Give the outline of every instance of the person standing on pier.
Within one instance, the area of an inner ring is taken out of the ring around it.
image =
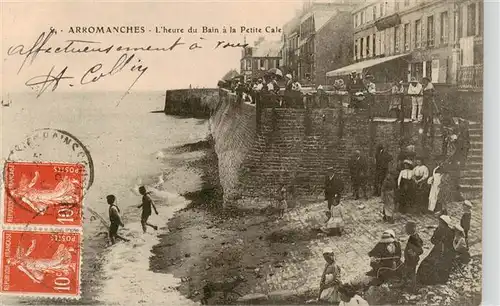
[[[422,84],[419,83],[415,77],[412,77],[408,88],[408,93],[411,97],[412,104],[411,119],[414,122],[421,122],[423,117],[422,112],[423,103],[423,99],[422,95],[423,93],[423,89]]]
[[[139,192],[142,196],[142,204],[137,208],[142,208],[141,220],[141,224],[143,229],[144,234],[147,230],[147,226],[149,226],[156,230],[158,229],[158,227],[147,222],[152,212],[152,208],[153,208],[157,216],[158,212],[154,204],[154,203],[149,194],[144,186],[140,186],[142,187],[139,187]]]

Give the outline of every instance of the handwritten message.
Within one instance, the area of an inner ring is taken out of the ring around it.
[[[48,72],[30,77],[25,83],[25,85],[36,90],[38,98],[47,91],[54,91],[64,84],[70,87],[77,86],[84,86],[126,72],[133,73],[135,77],[125,92],[125,96],[149,69],[148,65],[144,63],[140,57],[141,52],[170,52],[174,50],[183,50],[190,52],[207,48],[215,49],[238,48],[245,48],[249,44],[222,40],[211,40],[201,36],[196,36],[196,39],[186,39],[182,36],[174,36],[171,43],[161,46],[150,45],[138,46],[108,44],[100,39],[69,39],[61,43],[54,42],[53,38],[57,33],[84,34],[140,34],[147,31],[157,34],[182,34],[186,33],[193,34],[232,33],[277,33],[282,30],[276,27],[254,28],[243,26],[237,28],[232,26],[219,28],[213,27],[189,28],[170,28],[163,26],[158,26],[148,29],[142,26],[79,27],[73,26],[66,31],[53,28],[40,34],[33,43],[12,45],[7,48],[7,58],[20,58],[21,62],[18,70],[18,74],[27,66],[33,65],[40,58],[46,55],[82,54],[103,54],[116,57],[112,64],[106,64],[98,62],[86,69],[83,74],[75,75],[69,66],[60,67],[52,66]]]

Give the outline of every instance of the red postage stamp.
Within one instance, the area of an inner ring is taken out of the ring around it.
[[[3,230],[2,239],[2,265],[1,292],[5,293],[48,296],[69,297],[78,297],[80,293],[80,259],[81,233],[75,232],[48,232]]]
[[[79,164],[47,163],[7,162],[4,168],[5,181],[4,220],[5,224],[23,224],[69,226],[82,226],[82,201],[83,195],[82,182],[85,170],[83,166]]]

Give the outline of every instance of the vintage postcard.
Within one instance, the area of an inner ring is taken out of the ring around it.
[[[2,1],[1,109],[0,304],[151,305],[263,305],[479,305],[482,301],[483,121],[484,13],[490,3],[478,0],[388,0],[200,1],[103,2]]]

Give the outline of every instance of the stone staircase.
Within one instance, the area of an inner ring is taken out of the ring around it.
[[[481,123],[469,123],[469,131],[471,146],[465,167],[462,170],[460,184],[461,191],[466,194],[473,194],[477,195],[482,193],[483,185],[483,132]]]

